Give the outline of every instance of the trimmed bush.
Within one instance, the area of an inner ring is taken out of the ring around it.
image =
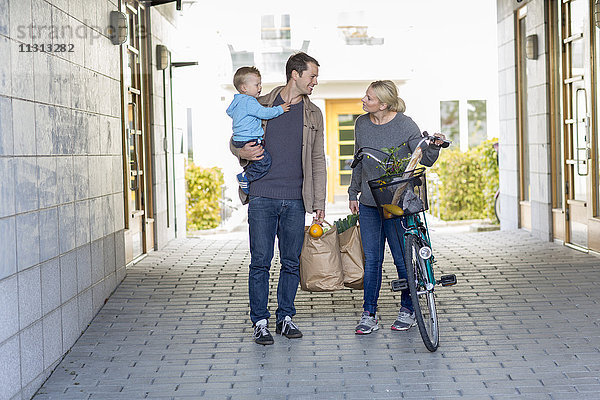
[[[466,152],[462,152],[458,149],[443,150],[439,158],[430,171],[438,174],[441,182],[439,189],[439,198],[440,216],[442,220],[489,219],[494,222],[494,196],[499,184],[498,176],[497,153],[492,145],[498,140],[494,138],[486,141],[479,145],[470,149]],[[433,199],[433,192],[428,195]],[[429,189],[433,189],[433,185],[429,185]]]
[[[186,205],[188,230],[198,230],[214,228],[218,226],[220,222],[220,210],[221,188],[224,183],[223,173],[219,167],[203,168],[190,163],[186,170],[186,179],[187,189],[186,194],[187,200]]]

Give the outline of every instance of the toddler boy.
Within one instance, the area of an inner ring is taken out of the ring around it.
[[[259,104],[257,99],[262,89],[260,71],[254,67],[241,67],[235,72],[233,82],[239,93],[235,95],[226,112],[233,120],[233,134],[232,143],[237,148],[243,148],[249,141],[264,147],[264,132],[262,128],[262,120],[274,118],[289,110],[289,102],[275,107],[265,107]],[[260,179],[267,173],[271,165],[271,156],[265,149],[262,159],[250,162],[245,168],[243,172],[236,176],[241,189],[247,194],[249,193],[249,184],[253,181]]]

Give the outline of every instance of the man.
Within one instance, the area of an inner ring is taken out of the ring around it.
[[[275,237],[278,238],[281,266],[277,291],[276,332],[290,338],[301,338],[302,333],[292,319],[296,312],[294,302],[299,282],[299,261],[304,235],[305,212],[315,213],[314,218],[322,221],[325,217],[326,171],[324,148],[323,121],[321,110],[308,99],[317,83],[319,63],[305,53],[296,53],[289,58],[286,65],[286,85],[275,88],[268,94],[258,98],[261,104],[271,107],[286,103],[290,103],[290,110],[276,118],[262,122],[265,133],[265,149],[271,154],[272,160],[271,168],[265,176],[251,183],[248,196],[239,191],[243,204],[249,203],[248,216],[251,259],[249,274],[250,317],[254,328],[253,337],[256,343],[264,345],[273,344],[274,340],[268,328],[270,314],[268,310],[269,272],[274,252]],[[230,143],[231,152],[237,156],[242,166],[251,161],[261,159],[263,147],[249,144],[237,149]]]

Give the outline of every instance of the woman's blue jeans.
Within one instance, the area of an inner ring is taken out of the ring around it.
[[[359,219],[361,236],[365,257],[364,286],[364,300],[363,309],[372,313],[376,312],[379,293],[382,282],[382,266],[384,259],[386,239],[390,248],[399,279],[407,279],[407,274],[404,262],[403,238],[405,230],[401,225],[402,218],[382,220],[378,208],[359,204]],[[414,312],[408,289],[401,292],[401,305]]]
[[[255,323],[262,319],[269,319],[270,315],[268,307],[270,267],[274,252],[275,237],[277,236],[281,266],[277,290],[277,297],[278,307],[276,311],[276,321],[281,321],[287,316],[293,317],[296,312],[294,302],[299,282],[299,260],[304,238],[305,210],[302,200],[285,200],[251,196],[248,209],[248,215],[251,261],[249,271],[249,290],[250,312],[251,321]]]

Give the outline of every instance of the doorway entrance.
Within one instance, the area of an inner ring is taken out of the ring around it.
[[[584,251],[593,250],[600,251],[600,221],[598,217],[598,108],[600,104],[600,98],[597,86],[599,81],[598,63],[600,59],[600,33],[594,22],[593,3],[588,0],[564,0],[553,2],[555,18],[556,33],[552,42],[558,72],[555,78],[555,92],[561,100],[553,106],[559,111],[560,120],[556,121],[553,136],[553,171],[555,175],[553,187],[554,219],[555,236],[563,240],[568,245]]]
[[[364,113],[360,99],[337,99],[333,100],[326,100],[327,151],[329,160],[328,171],[328,202],[332,203],[336,201],[348,201],[347,189],[350,184],[352,171],[350,165],[352,161],[354,153],[354,124],[357,117]]]
[[[530,68],[526,55],[527,19],[527,5],[517,11],[516,31],[517,35],[516,49],[517,57],[517,120],[518,142],[519,160],[518,158],[519,174],[519,223],[520,227],[531,231],[531,185],[530,176],[531,172],[530,167],[530,148],[528,114],[528,68]]]
[[[123,165],[125,188],[124,192],[125,196],[124,212],[125,218],[125,251],[126,263],[131,262],[154,247],[154,221],[151,214],[151,203],[150,164],[148,160],[149,148],[147,117],[147,66],[147,40],[145,28],[147,9],[136,0],[124,0],[122,4],[122,11],[127,15],[129,23],[129,39],[127,43],[121,46],[122,50],[123,148]]]

